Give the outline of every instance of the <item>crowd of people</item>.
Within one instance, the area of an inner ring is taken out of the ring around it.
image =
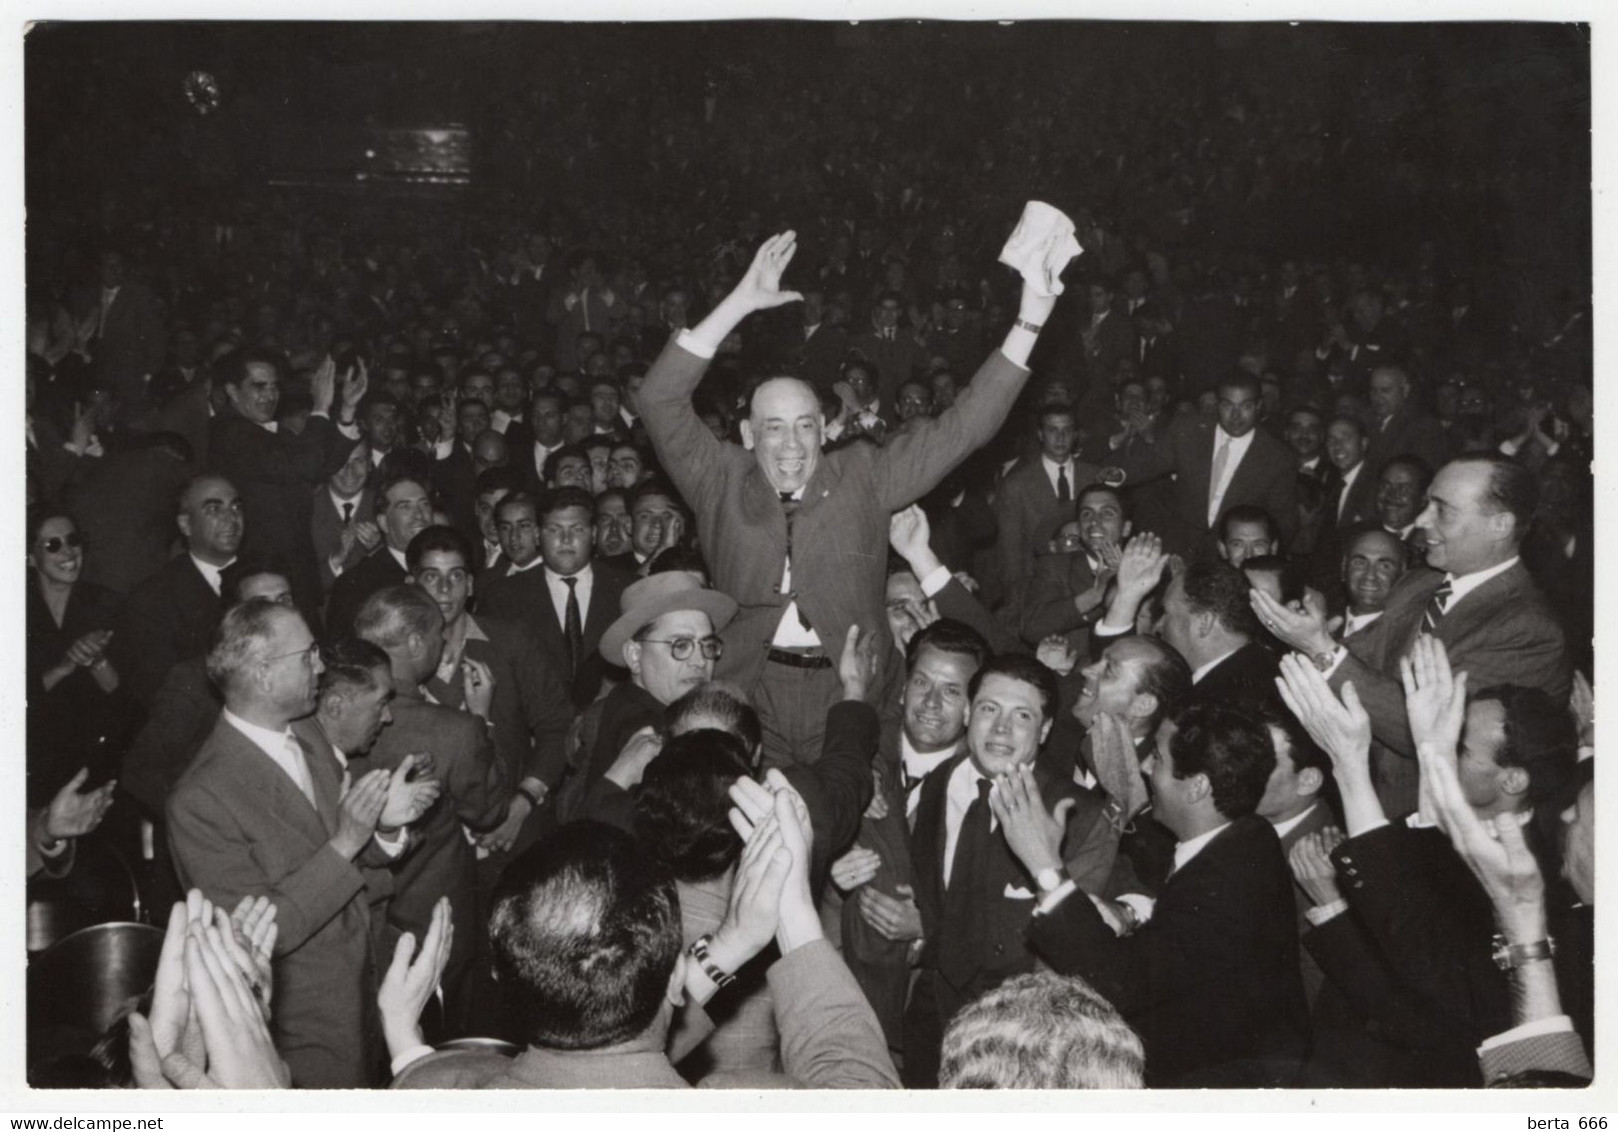
[[[1573,284],[1554,302],[1502,286],[1485,264],[1423,240],[1390,262],[1324,257],[1300,235],[1333,170],[1309,100],[1225,99],[1210,122],[1170,99],[1141,109],[1157,127],[1078,146],[1033,96],[1005,134],[951,163],[936,145],[870,148],[859,114],[755,123],[729,75],[712,75],[699,106],[654,134],[647,104],[573,126],[604,133],[550,174],[601,188],[630,170],[645,181],[540,222],[441,216],[445,206],[259,196],[200,218],[159,204],[113,239],[100,227],[31,263],[27,363],[27,751],[29,876],[59,885],[86,838],[139,861],[152,903],[173,908],[154,987],[91,1051],[33,1050],[32,1080],[146,1087],[1475,1087],[1588,1081],[1593,1038],[1593,569],[1590,315]],[[1097,203],[1070,213],[1020,200],[1064,176]],[[952,95],[966,120],[1005,106],[987,79]]]

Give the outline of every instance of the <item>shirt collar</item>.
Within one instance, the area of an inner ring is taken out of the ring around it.
[[[284,751],[286,742],[294,736],[289,726],[277,732],[249,722],[236,715],[227,708],[222,711],[222,718],[264,752],[277,760]]]
[[[510,559],[510,563],[507,576],[526,572],[539,567],[543,567],[544,560],[542,555],[536,555],[536,557],[528,563],[523,565],[518,565],[514,559]]]
[[[404,552],[398,550],[387,544],[386,548],[388,552],[405,572],[409,573],[408,565],[406,556]]]
[[[1278,837],[1283,838],[1300,824],[1316,810],[1319,804],[1317,801],[1295,816],[1273,826]]]
[[[565,576],[559,574],[546,567],[544,572],[547,581],[553,586],[562,585],[564,577],[571,577],[582,583],[590,580],[593,576],[593,563],[588,563],[574,574]],[[531,568],[536,563],[543,564],[542,555],[528,566],[520,568],[514,567],[512,572],[519,572]]]
[[[194,565],[215,593],[222,595],[222,572],[236,561],[235,556],[222,566],[215,566],[205,562],[192,554],[191,559]]]
[[[1229,827],[1231,822],[1227,822],[1188,841],[1177,843],[1174,852],[1174,871],[1180,871],[1212,841],[1219,834]]]
[[[1447,573],[1444,578],[1450,585],[1451,595],[1445,607],[1446,614],[1464,596],[1491,579],[1503,573],[1518,563],[1519,558],[1514,556],[1508,560],[1489,568],[1458,577]]]
[[[1196,669],[1192,674],[1192,681],[1193,685],[1201,681],[1211,670],[1236,653],[1241,646],[1237,648],[1230,650]]]

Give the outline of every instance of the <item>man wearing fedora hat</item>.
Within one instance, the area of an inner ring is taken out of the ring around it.
[[[630,737],[644,727],[657,725],[665,706],[711,677],[724,648],[719,635],[737,614],[737,602],[727,595],[704,587],[698,576],[676,569],[639,580],[623,591],[620,616],[604,633],[598,650],[605,660],[628,668],[631,679],[588,708],[582,727],[584,738],[575,757],[575,771],[558,799],[558,818],[565,823],[580,816],[581,803],[590,786],[611,766]]]

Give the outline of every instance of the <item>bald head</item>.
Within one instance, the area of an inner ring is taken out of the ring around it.
[[[796,491],[808,482],[819,462],[825,423],[818,396],[808,384],[796,378],[777,377],[760,384],[752,399],[750,418],[741,425],[743,444],[753,452],[772,488],[779,492]]]

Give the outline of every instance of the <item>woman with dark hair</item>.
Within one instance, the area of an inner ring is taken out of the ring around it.
[[[119,692],[120,679],[107,654],[119,600],[114,592],[80,579],[85,560],[85,542],[74,520],[61,509],[46,506],[33,509],[27,519],[27,558],[31,572],[26,592],[27,765],[29,806],[44,806],[84,765],[91,768],[90,782],[95,785],[114,775],[128,714],[125,699]]]

